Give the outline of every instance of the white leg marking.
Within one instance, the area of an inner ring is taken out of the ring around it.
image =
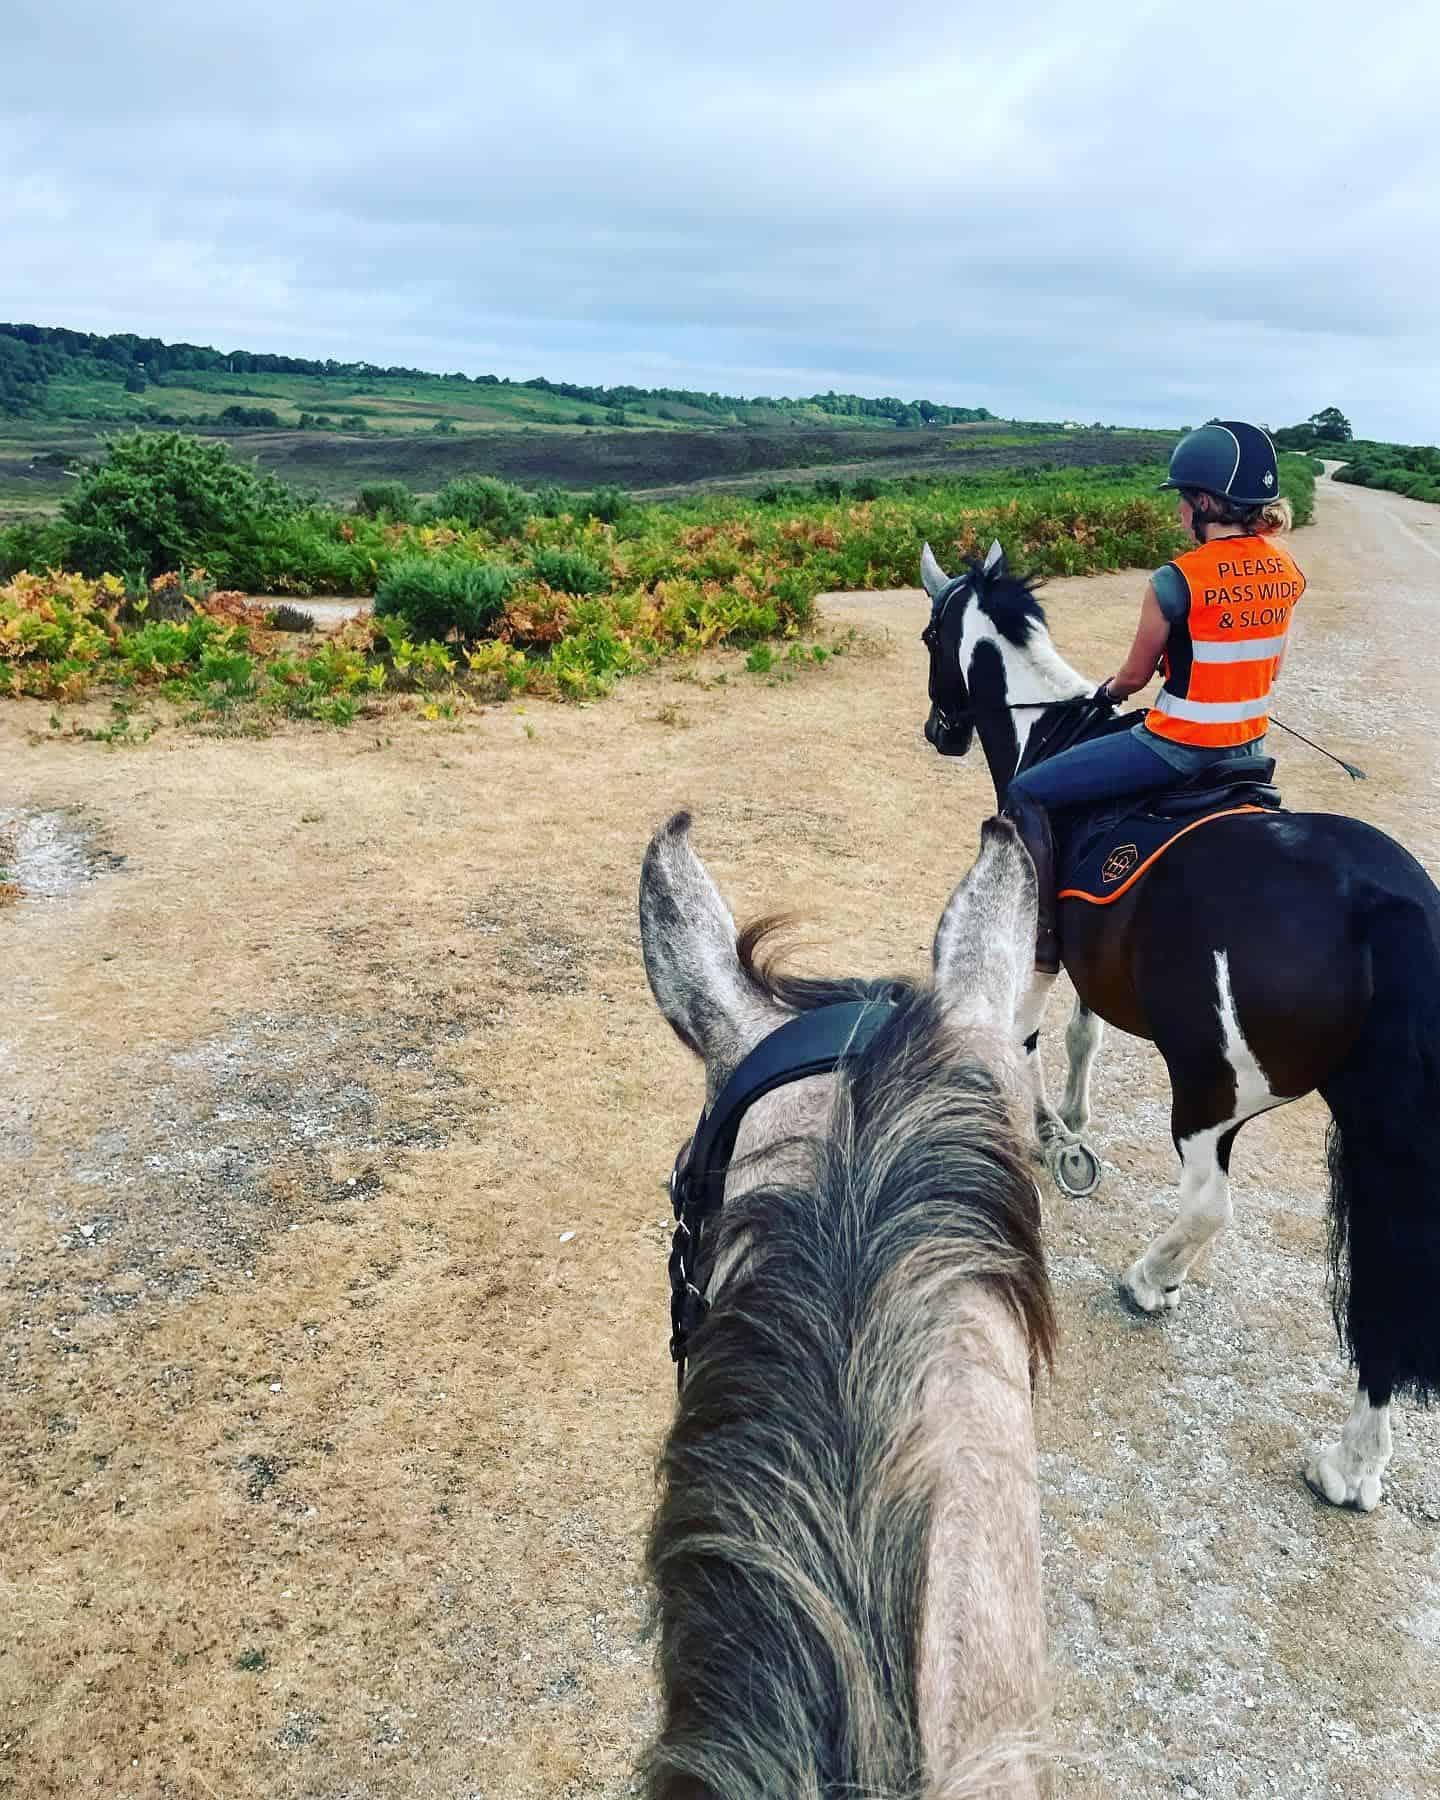
[[[1031,1081],[1038,1157],[1062,1191],[1081,1198],[1094,1191],[1101,1178],[1100,1162],[1049,1103],[1038,1041],[1040,1029],[1056,976],[1035,972],[1018,1012],[1018,1025],[1025,1048],[1025,1065]],[[1074,1054],[1072,1039],[1067,1032],[1067,1042]]]
[[[1125,1277],[1123,1285],[1128,1296],[1139,1310],[1150,1313],[1178,1306],[1180,1287],[1197,1255],[1229,1222],[1233,1211],[1228,1177],[1218,1161],[1218,1142],[1229,1128],[1228,1124],[1195,1134],[1180,1145],[1182,1168],[1179,1215],[1174,1223],[1150,1244]]]
[[[1382,1477],[1393,1451],[1388,1405],[1373,1407],[1367,1390],[1359,1385],[1350,1416],[1343,1427],[1339,1441],[1316,1452],[1306,1468],[1306,1481],[1315,1493],[1332,1504],[1367,1512],[1374,1510],[1383,1494]]]
[[[1231,985],[1227,952],[1216,952],[1217,1009],[1221,1025],[1223,1053],[1234,1075],[1236,1087],[1234,1110],[1228,1119],[1192,1135],[1178,1144],[1182,1167],[1180,1213],[1173,1225],[1154,1240],[1122,1279],[1122,1292],[1140,1310],[1149,1314],[1178,1305],[1180,1287],[1197,1255],[1229,1222],[1232,1215],[1229,1180],[1219,1161],[1220,1140],[1248,1119],[1287,1102],[1275,1094],[1241,1031]]]
[[[1024,1053],[1025,1067],[1033,1095],[1037,1125],[1050,1111],[1038,1041],[1045,1014],[1057,976],[1036,971],[1032,974],[1031,983],[1022,1000],[1018,1014],[1017,1026]]]
[[[1077,1135],[1083,1133],[1091,1117],[1091,1074],[1105,1035],[1103,1021],[1087,1010],[1078,999],[1066,1032],[1066,1046],[1069,1059],[1068,1077],[1060,1115],[1067,1128]]]

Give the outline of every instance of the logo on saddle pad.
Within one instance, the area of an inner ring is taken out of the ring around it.
[[[1139,849],[1133,844],[1125,844],[1113,850],[1104,862],[1101,873],[1103,882],[1108,885],[1121,881],[1134,869],[1139,860]]]

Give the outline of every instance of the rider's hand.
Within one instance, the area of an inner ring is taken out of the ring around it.
[[[1111,690],[1111,680],[1101,683],[1094,696],[1095,703],[1112,707],[1119,705],[1119,699]]]

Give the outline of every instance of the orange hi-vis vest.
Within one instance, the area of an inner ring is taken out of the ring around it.
[[[1293,609],[1305,590],[1305,578],[1291,557],[1267,538],[1259,535],[1212,540],[1174,559],[1190,593],[1188,616],[1173,623],[1163,658],[1164,686],[1145,722],[1148,731],[1178,743],[1203,748],[1223,748],[1246,744],[1267,733],[1269,698],[1285,645]]]

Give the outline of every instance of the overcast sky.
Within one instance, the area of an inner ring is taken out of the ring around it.
[[[0,15],[0,317],[240,347],[513,375],[791,393],[834,387],[989,406],[1001,415],[1177,425],[1220,413],[1284,424],[1336,403],[1366,436],[1440,439],[1440,7],[1422,2],[1176,5],[1172,0],[860,4],[847,0],[731,0],[722,5],[434,0],[205,0],[6,0]]]

